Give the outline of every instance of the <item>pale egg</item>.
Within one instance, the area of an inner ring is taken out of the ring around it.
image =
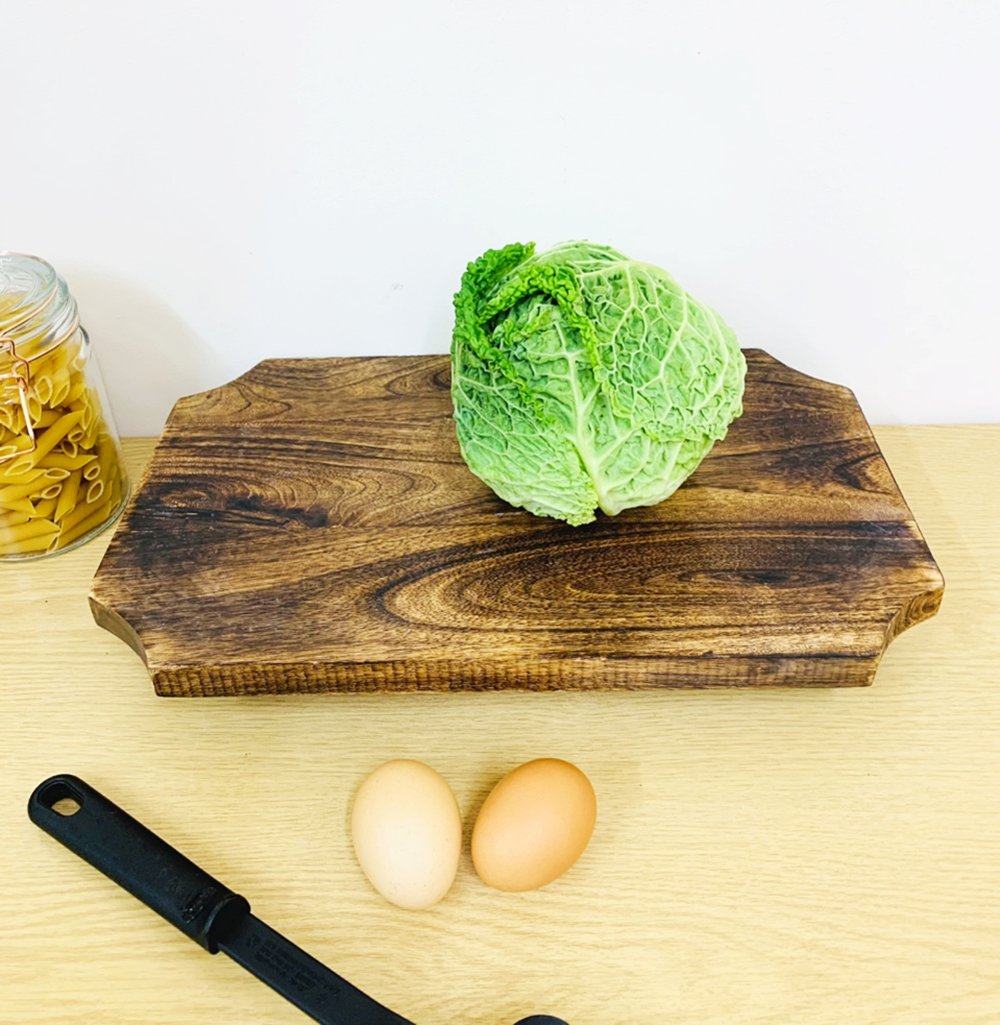
[[[351,821],[352,840],[360,867],[375,889],[387,900],[400,907],[413,910],[429,908],[441,900],[451,887],[457,873],[461,849],[462,822],[457,801],[447,782],[432,768],[416,760],[394,760],[381,765],[364,780],[355,797]]]
[[[565,873],[579,858],[589,843],[596,821],[596,794],[586,775],[574,765],[558,759],[545,758],[529,762],[511,771],[494,787],[481,808],[472,834],[472,857],[475,869],[485,883],[500,890],[514,892],[530,890],[546,885]]]

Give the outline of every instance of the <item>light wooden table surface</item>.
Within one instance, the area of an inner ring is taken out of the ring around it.
[[[85,595],[108,538],[47,561],[0,566],[3,624],[0,763],[0,1021],[13,1024],[298,1023],[306,1018],[223,956],[211,957],[28,822],[24,804],[35,783],[58,770],[79,774],[252,902],[257,915],[418,1025],[509,1025],[525,1013],[549,1011],[577,1025],[845,1025],[997,1025],[1000,1007],[1000,426],[883,428],[876,435],[948,581],[942,612],[892,643],[872,688],[864,690],[543,694],[365,695],[187,700],[156,698],[138,657],[91,621]],[[543,754],[568,758],[587,771],[599,795],[599,823],[589,850],[570,873],[543,891],[513,896],[489,890],[476,879],[466,852],[451,896],[430,912],[397,911],[369,889],[353,858],[346,823],[352,792],[370,768],[393,756],[430,762],[452,783],[468,822],[492,783],[514,765]],[[151,451],[151,441],[128,442],[133,479]]]

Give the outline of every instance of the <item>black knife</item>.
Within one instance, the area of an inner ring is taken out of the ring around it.
[[[42,782],[29,798],[28,813],[33,822],[211,953],[222,951],[322,1025],[413,1025],[408,1020],[386,1008],[254,916],[246,899],[219,882],[80,778],[61,773]],[[541,1025],[566,1025],[558,1019],[544,1016],[523,1020]]]

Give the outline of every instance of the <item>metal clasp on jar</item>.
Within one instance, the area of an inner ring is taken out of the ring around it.
[[[0,445],[0,463],[34,451],[36,446],[36,439],[28,399],[31,380],[29,362],[17,354],[14,340],[6,336],[0,336],[0,356],[9,353],[12,371],[0,374],[0,392],[8,390],[8,382],[13,382],[18,392],[20,406],[24,416],[25,430],[30,443],[27,447],[19,448],[14,445]]]

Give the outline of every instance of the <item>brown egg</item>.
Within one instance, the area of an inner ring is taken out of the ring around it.
[[[474,827],[471,845],[473,863],[478,874],[485,883],[500,890],[518,892],[542,887],[563,874],[579,859],[589,842],[596,820],[596,796],[588,778],[575,766],[565,761],[547,758],[531,761],[511,771],[496,785],[483,804]]]

